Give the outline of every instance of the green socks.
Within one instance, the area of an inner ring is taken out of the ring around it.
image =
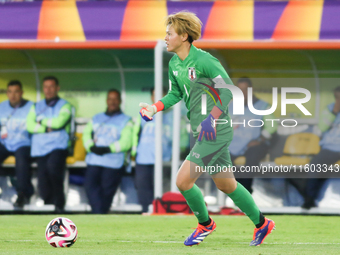
[[[239,183],[237,183],[237,187],[233,193],[227,194],[234,202],[240,209],[243,212],[249,217],[254,224],[254,225],[258,226],[264,220],[262,215],[259,209],[255,203],[251,195],[247,189],[245,189],[243,185]]]
[[[194,184],[194,186],[190,189],[185,191],[181,191],[182,194],[186,200],[188,205],[195,215],[200,223],[207,222],[209,219],[208,211],[206,206],[204,200],[202,193],[196,184]]]
[[[250,193],[246,190],[242,184],[237,183],[237,187],[233,193],[227,194],[242,211],[249,217],[256,227],[260,227],[264,222],[264,218],[259,209],[255,203]],[[209,217],[207,208],[205,204],[203,196],[200,190],[196,184],[190,189],[185,191],[180,191],[186,200],[189,206],[197,218],[200,224],[208,221]]]

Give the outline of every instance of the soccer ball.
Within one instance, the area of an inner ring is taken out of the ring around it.
[[[68,247],[72,246],[75,242],[77,238],[78,233],[76,225],[69,219],[61,217],[58,217],[49,222],[46,228],[45,235],[47,242],[52,246],[58,248]]]

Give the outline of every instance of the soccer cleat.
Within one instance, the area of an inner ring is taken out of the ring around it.
[[[200,224],[198,224],[198,226],[192,234],[184,241],[184,245],[188,246],[197,245],[203,241],[208,235],[214,231],[216,227],[216,223],[211,219],[211,221],[210,225],[206,226],[204,226]]]
[[[275,230],[275,222],[269,219],[265,218],[265,221],[261,228],[255,228],[254,231],[253,239],[250,244],[250,246],[258,246],[263,243],[264,240],[267,236],[269,234],[273,231],[271,230]]]

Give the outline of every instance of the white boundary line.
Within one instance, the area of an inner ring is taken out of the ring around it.
[[[93,243],[98,242],[110,242],[129,243],[163,243],[165,244],[170,243],[181,244],[184,242],[176,241],[141,241],[121,240],[89,240],[79,239],[80,242],[89,242]],[[325,243],[307,242],[303,243],[301,242],[273,242],[267,243],[269,242],[265,242],[262,244],[271,245],[340,245],[340,243]],[[0,244],[2,242],[35,242],[40,240],[6,240],[2,239],[4,240],[0,240]],[[230,242],[230,244],[249,244],[249,242]]]

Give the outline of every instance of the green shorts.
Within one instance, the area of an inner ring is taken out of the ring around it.
[[[230,144],[230,140],[229,142],[225,140],[220,141],[214,140],[216,141],[207,141],[203,138],[201,142],[196,141],[195,145],[194,145],[186,159],[204,168],[204,171],[208,172],[211,175],[221,172],[223,167],[232,167],[232,163],[228,147]]]

